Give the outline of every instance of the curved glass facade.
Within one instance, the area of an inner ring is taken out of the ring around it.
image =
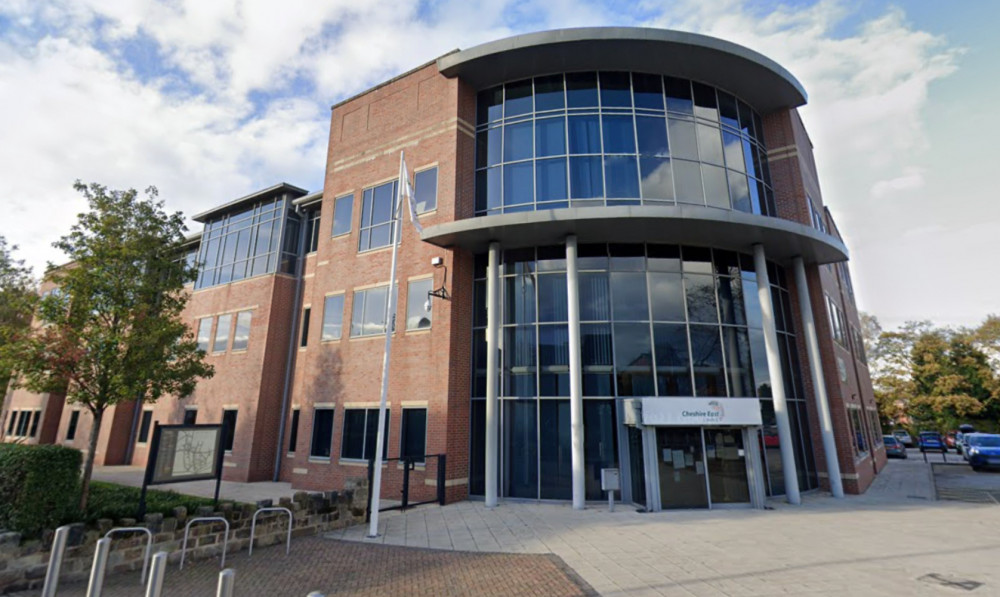
[[[546,76],[512,82],[480,92],[478,99],[476,169],[476,215],[588,206],[696,204],[766,215],[776,215],[760,118],[746,103],[720,89],[684,79],[629,72],[581,72]]]
[[[582,244],[577,248],[588,499],[600,499],[599,468],[618,465],[617,397],[760,397],[764,424],[760,441],[766,455],[770,493],[784,492],[755,269],[751,255],[707,248],[657,244]],[[502,400],[503,494],[512,497],[569,498],[569,353],[565,247],[561,245],[504,251],[500,265],[501,347],[499,395]],[[783,268],[768,263],[784,378],[803,489],[816,486],[789,293]],[[478,448],[486,387],[486,257],[478,256],[476,266],[473,345],[473,451]],[[472,458],[472,493],[481,493],[482,471],[477,457]]]

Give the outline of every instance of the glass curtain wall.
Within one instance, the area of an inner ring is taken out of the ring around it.
[[[630,72],[585,72],[554,75],[512,82],[480,92],[478,99],[476,177],[476,215],[588,206],[690,203],[776,216],[760,117],[744,102],[724,91],[685,79]]]
[[[772,493],[783,493],[777,442],[755,274],[750,256],[727,251],[672,245],[581,244],[578,248],[587,499],[602,499],[599,484],[600,468],[618,465],[616,398],[658,396],[761,397],[764,416],[763,444],[773,480]],[[501,258],[501,337],[500,378],[503,494],[512,497],[569,499],[571,491],[569,422],[568,335],[564,246],[506,250]],[[815,471],[807,441],[808,431],[784,271],[769,263],[779,338],[799,460],[803,465],[802,487],[815,487]],[[486,384],[485,305],[486,257],[477,255],[474,299],[473,366],[473,443],[481,442]],[[472,458],[473,494],[481,485],[483,463]]]

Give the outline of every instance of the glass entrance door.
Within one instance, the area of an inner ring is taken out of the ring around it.
[[[742,429],[736,428],[720,428],[704,427],[706,461],[709,479],[710,497],[713,505],[724,504],[744,504],[750,502],[750,495]]]
[[[661,508],[666,509],[695,508],[709,508],[701,428],[662,427],[657,429],[657,456],[661,502]]]

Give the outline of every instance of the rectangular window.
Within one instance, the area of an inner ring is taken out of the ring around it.
[[[233,339],[232,347],[232,351],[247,350],[250,331],[251,317],[252,311],[244,311],[237,314],[236,323],[236,327]]]
[[[207,317],[199,320],[197,340],[197,345],[198,349],[204,352],[208,352],[209,346],[211,339],[211,331],[213,318]]]
[[[183,425],[195,425],[197,420],[197,409],[190,408],[185,410],[184,414]]]
[[[407,302],[406,330],[426,329],[431,327],[432,315],[432,300],[428,293],[432,290],[433,278],[427,278],[410,282],[408,286]]]
[[[146,410],[142,412],[138,437],[138,443],[146,443],[149,438],[150,431],[152,427],[152,420],[153,410]]]
[[[321,341],[338,340],[342,337],[344,302],[344,294],[326,296],[324,304],[323,321],[321,337]]]
[[[288,453],[293,455],[296,451],[298,439],[298,432],[300,413],[299,409],[293,409],[292,414],[289,436]]]
[[[390,245],[396,204],[396,189],[397,181],[392,181],[381,185],[364,190],[359,235],[358,251],[366,251]]]
[[[26,436],[30,420],[31,415],[31,411],[21,411],[20,413],[17,431],[16,435],[22,437]]]
[[[353,205],[353,195],[349,194],[335,199],[334,206],[334,215],[332,233],[334,237],[350,233],[351,228]]]
[[[385,317],[388,285],[355,292],[352,310],[351,337],[358,337],[385,334],[386,317]]]
[[[311,313],[311,307],[307,307],[303,309],[303,315],[300,336],[300,347],[306,347],[308,343],[308,338]]]
[[[231,452],[233,449],[238,411],[234,409],[228,409],[223,411],[222,424],[222,447],[225,452]]]
[[[71,414],[67,430],[66,437],[66,441],[71,441],[75,439],[76,431],[78,426],[80,411],[75,409]]]
[[[414,190],[416,209],[417,213],[423,213],[435,210],[437,205],[438,170],[436,166],[432,168],[415,173],[414,178]]]
[[[229,335],[232,323],[232,313],[221,315],[218,319],[218,323],[212,349],[213,353],[225,352],[228,345]]]
[[[850,417],[852,432],[852,444],[854,449],[855,457],[860,458],[868,453],[868,448],[865,436],[864,428],[862,422],[861,410],[858,408],[853,408],[849,407],[848,410]]]
[[[331,450],[333,433],[334,411],[332,408],[316,408],[314,414],[310,457],[319,458],[329,458],[331,454]]]
[[[424,456],[426,452],[426,435],[427,409],[408,408],[402,411],[400,443],[400,458],[416,458],[418,462],[424,462]]]
[[[883,435],[877,410],[873,409],[868,409],[867,412],[871,433],[871,440],[874,446],[878,446],[883,445]]]
[[[34,411],[31,421],[30,431],[29,436],[33,438],[37,436],[38,429],[40,420],[41,411]]]
[[[366,460],[374,456],[377,438],[377,428],[379,413],[379,409],[353,409],[345,411],[344,431],[342,441],[341,459],[361,459]],[[390,414],[387,410],[385,419],[384,434],[385,439],[382,456],[384,460],[387,454]]]
[[[827,303],[829,316],[833,338],[837,343],[846,348],[848,345],[846,325],[846,320],[843,312],[831,297],[827,296]]]
[[[18,418],[19,412],[15,410],[11,410],[9,413],[9,418],[7,430],[7,435],[14,435],[14,431],[16,427]]]
[[[316,252],[318,247],[319,228],[321,213],[321,209],[313,209],[306,213],[306,252],[311,253]]]

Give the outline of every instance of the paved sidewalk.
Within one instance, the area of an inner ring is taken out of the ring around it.
[[[557,557],[550,555],[496,554],[463,553],[333,541],[310,537],[294,541],[290,555],[285,557],[283,545],[255,549],[253,558],[248,558],[245,551],[228,558],[225,564],[236,571],[234,596],[239,597],[305,597],[314,590],[328,596],[369,597],[395,595],[442,597],[459,596],[506,597],[512,595],[531,595],[539,597],[584,597],[597,594]],[[215,595],[219,570],[218,559],[187,564],[182,572],[174,562],[168,566],[162,593],[167,597],[209,597]],[[137,573],[108,576],[102,593],[104,597],[132,597],[145,595]],[[60,585],[58,597],[85,597],[86,583]],[[18,593],[13,597],[37,597],[37,593]]]
[[[282,482],[266,482],[246,483],[223,481],[220,490],[220,499],[253,504],[261,500],[270,499],[276,504],[281,497],[292,497],[296,491],[292,489],[290,483]],[[141,488],[145,467],[123,466],[94,467],[93,479]],[[215,490],[215,480],[208,480],[159,485],[152,488],[159,490],[166,490],[188,495],[213,498]]]
[[[595,503],[582,512],[561,504],[505,503],[492,511],[477,501],[382,514],[380,543],[466,551],[557,554],[602,595],[669,595],[730,596],[753,595],[921,595],[964,594],[958,588],[941,583],[968,581],[981,584],[971,595],[1000,595],[1000,507],[933,501],[933,488],[928,465],[914,459],[890,463],[868,494],[837,500],[820,493],[807,494],[801,507],[772,501],[773,510],[679,511],[643,514],[622,506],[613,514]],[[333,538],[366,542],[364,528],[356,527],[326,535]],[[975,541],[954,541],[955,537],[975,537]]]

